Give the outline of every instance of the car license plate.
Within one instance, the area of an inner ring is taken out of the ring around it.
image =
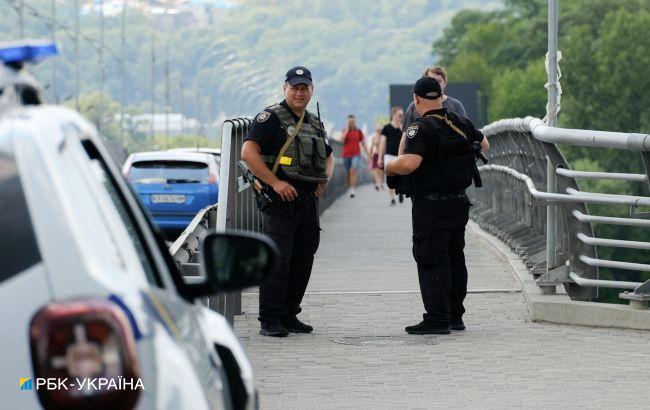
[[[186,198],[185,195],[162,194],[155,194],[151,196],[151,203],[173,203],[180,204],[185,203]]]

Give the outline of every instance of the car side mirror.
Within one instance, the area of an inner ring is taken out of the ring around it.
[[[204,238],[202,246],[202,253],[207,285],[215,292],[238,290],[259,285],[266,276],[278,269],[279,259],[279,252],[272,240],[264,235],[241,231],[233,231],[225,233],[210,233]]]

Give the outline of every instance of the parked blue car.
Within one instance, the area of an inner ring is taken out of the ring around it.
[[[150,211],[156,224],[165,231],[176,231],[185,229],[197,213],[206,206],[217,203],[218,199],[218,179],[219,169],[217,157],[213,154],[201,152],[159,151],[155,152],[143,152],[131,154],[127,159],[123,167],[123,174],[138,194],[142,202]]]

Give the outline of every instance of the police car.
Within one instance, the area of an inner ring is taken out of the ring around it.
[[[201,298],[216,292],[252,286],[277,265],[277,251],[267,239],[239,234],[211,233],[203,240],[203,276],[191,282],[180,276],[164,244],[108,154],[95,129],[76,112],[60,107],[40,104],[41,87],[20,68],[24,63],[55,53],[54,45],[29,43],[0,48],[0,142],[0,310],[4,313],[0,326],[0,380],[1,408],[14,409],[44,408],[53,409],[249,409],[258,407],[250,363],[225,319],[198,302]]]

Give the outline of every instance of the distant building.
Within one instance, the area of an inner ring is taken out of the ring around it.
[[[177,26],[191,24],[202,26],[212,24],[224,17],[228,9],[232,8],[234,4],[226,0],[215,0],[211,1],[193,0],[129,0],[126,4],[127,13],[131,10],[136,10],[144,14],[156,15],[159,19],[158,23],[162,28],[171,29]],[[125,6],[124,0],[105,0],[101,2],[97,0],[83,2],[80,11],[82,15],[97,14],[102,10],[105,17],[119,17],[123,11]]]
[[[465,82],[461,83],[448,83],[445,90],[445,94],[453,97],[461,101],[465,108],[469,118],[476,126],[481,127],[487,124],[487,99],[485,95],[479,88],[477,83],[472,83]],[[392,84],[389,86],[390,104],[387,111],[390,112],[390,107],[397,106],[401,106],[405,111],[413,99],[412,85],[408,84]]]
[[[183,135],[194,134],[198,128],[198,123],[196,119],[186,117],[180,113],[170,113],[168,117],[166,113],[154,113],[153,116],[150,114],[142,114],[133,116],[131,120],[135,127],[135,131],[147,134],[151,132],[151,123],[153,119],[153,130],[155,134],[160,135],[166,134],[169,128],[169,135]]]

